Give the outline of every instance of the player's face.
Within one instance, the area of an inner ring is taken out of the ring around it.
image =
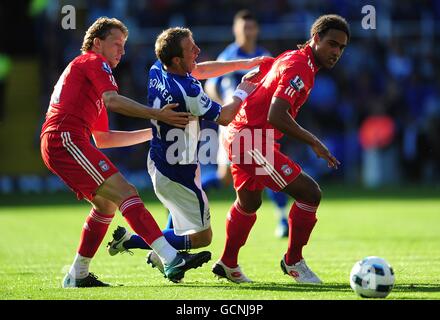
[[[115,68],[120,62],[122,57],[125,53],[124,45],[125,46],[126,39],[122,31],[116,28],[111,30],[110,34],[103,40],[100,40],[100,47],[98,53],[102,54],[109,62],[111,68]]]
[[[251,19],[238,19],[234,24],[234,34],[236,38],[239,42],[256,42],[258,37],[259,29],[258,25],[256,21]]]
[[[198,56],[201,51],[200,49],[195,43],[192,37],[190,36],[191,37],[184,38],[181,42],[181,44],[183,52],[183,58],[179,58],[179,65],[181,69],[185,72],[190,73],[193,71],[196,66],[196,60]]]
[[[318,35],[317,37],[318,39],[317,41],[316,54],[320,65],[328,69],[333,68],[341,56],[347,44],[348,38],[345,32],[338,30],[334,29],[330,29],[320,40]]]

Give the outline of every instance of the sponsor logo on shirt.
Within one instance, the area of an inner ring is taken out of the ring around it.
[[[200,97],[200,104],[205,108],[209,107],[209,98],[204,92]]]
[[[112,74],[112,71],[110,66],[105,62],[102,63],[102,68],[106,73],[111,74]]]
[[[305,86],[302,80],[299,76],[296,76],[294,79],[290,80],[290,86],[292,87],[298,92]]]
[[[98,164],[103,172],[104,172],[108,171],[110,167],[109,166],[106,162],[105,160],[101,160]]]

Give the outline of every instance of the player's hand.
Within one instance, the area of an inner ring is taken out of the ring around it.
[[[239,89],[244,91],[249,95],[255,90],[256,86],[256,84],[247,81],[243,81],[238,85],[236,89]]]
[[[328,149],[321,141],[318,140],[311,146],[313,150],[319,158],[322,158],[327,161],[329,169],[330,168],[337,169],[340,164],[340,162],[332,155]]]
[[[275,59],[273,57],[265,56],[261,56],[250,59],[248,59],[245,65],[245,66],[246,69],[250,69],[254,67],[265,63],[271,62]]]
[[[187,112],[176,112],[172,110],[178,106],[177,102],[172,104],[168,104],[159,110],[157,117],[157,120],[176,127],[181,128],[185,128],[185,127],[189,122],[191,114]]]

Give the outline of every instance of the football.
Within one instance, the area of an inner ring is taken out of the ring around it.
[[[385,298],[392,290],[395,281],[394,272],[390,264],[385,259],[374,256],[369,256],[355,263],[350,274],[350,284],[352,289],[360,296],[366,298]]]

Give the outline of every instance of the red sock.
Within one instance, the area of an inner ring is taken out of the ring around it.
[[[98,248],[102,242],[114,215],[106,215],[98,212],[92,209],[84,224],[82,232],[78,249],[78,252],[81,256],[91,258],[94,256]]]
[[[307,243],[311,233],[317,221],[316,215],[317,207],[301,202],[295,201],[290,211],[288,220],[289,224],[289,241],[288,250],[285,256],[286,262],[289,265],[299,262],[303,258],[302,253],[302,249]]]
[[[241,247],[245,244],[249,234],[256,220],[256,213],[246,214],[239,206],[236,201],[231,208],[228,214],[226,224],[226,241],[223,254],[221,260],[225,265],[231,268],[237,267],[238,254]]]
[[[139,196],[132,196],[123,201],[120,206],[119,209],[126,220],[132,229],[134,231],[141,237],[142,237],[147,244],[150,245],[157,239],[163,235],[159,227],[149,211],[145,207],[142,201]]]

